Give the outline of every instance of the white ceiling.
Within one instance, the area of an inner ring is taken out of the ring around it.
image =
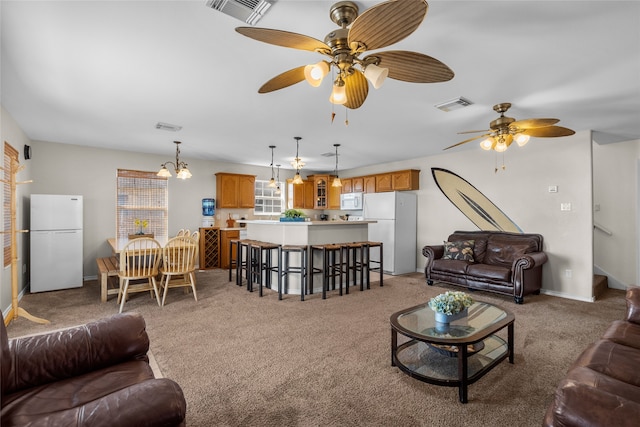
[[[340,169],[442,153],[443,148],[470,137],[458,131],[488,129],[489,122],[497,117],[491,106],[505,101],[514,104],[507,115],[516,119],[552,117],[562,120],[557,124],[577,131],[593,129],[604,142],[640,139],[640,1],[430,1],[428,14],[419,28],[407,38],[383,50],[410,50],[433,56],[448,65],[456,75],[450,82],[431,84],[409,83],[388,79],[378,91],[372,88],[362,108],[348,111],[349,126],[345,126],[345,108],[336,106],[336,120],[331,124],[330,79],[315,89],[304,82],[272,93],[257,94],[258,87],[279,73],[323,58],[319,54],[261,43],[236,33],[233,28],[247,24],[205,6],[206,1],[1,1],[1,103],[31,139],[161,154],[171,158],[175,152],[174,140],[182,141],[181,152],[186,157],[269,166],[271,145],[276,145],[275,162],[287,167],[295,152],[294,136],[301,136],[300,155],[311,170],[332,170],[335,159],[321,154],[334,152],[334,143],[340,143]],[[256,26],[296,32],[321,40],[337,26],[328,18],[332,1],[278,0]],[[446,114],[433,106],[462,95],[475,105]],[[155,129],[157,121],[184,126],[178,133]],[[563,140],[536,138],[530,144],[558,145]],[[479,157],[485,154],[474,141],[454,150],[477,150]],[[361,12],[379,2],[357,1]]]

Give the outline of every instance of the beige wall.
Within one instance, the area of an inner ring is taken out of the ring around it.
[[[628,285],[637,284],[638,270],[638,229],[637,207],[638,199],[638,164],[640,156],[640,140],[602,145],[594,143],[593,148],[594,157],[593,166],[594,196],[594,223],[600,225],[611,233],[611,236],[599,229],[594,229],[594,262],[597,272],[609,275],[609,286],[623,289]]]
[[[636,163],[638,159],[638,142],[593,148],[597,159],[602,159],[602,166],[595,160],[598,185],[592,188],[592,145],[590,132],[581,132],[570,138],[534,139],[524,148],[512,147],[505,155],[506,171],[493,172],[496,162],[501,163],[501,156],[475,149],[446,152],[439,155],[343,171],[340,176],[346,177],[393,170],[413,168],[422,170],[418,198],[418,242],[416,256],[420,272],[425,261],[421,254],[422,246],[443,241],[454,229],[476,229],[442,194],[435,184],[431,175],[432,166],[449,169],[469,181],[505,212],[523,231],[541,233],[545,239],[545,249],[550,259],[544,270],[543,292],[578,299],[591,300],[592,273],[594,261],[592,193],[600,195],[601,210],[596,219],[612,229],[621,238],[602,247],[597,244],[596,264],[624,282],[634,283],[636,268]],[[25,162],[26,168],[19,176],[19,180],[34,179],[33,183],[19,188],[19,227],[28,227],[29,194],[35,193],[80,194],[84,196],[84,277],[94,277],[96,273],[95,258],[108,255],[111,251],[105,240],[115,234],[115,177],[117,168],[155,170],[172,156],[160,156],[45,142],[33,141],[33,159]],[[169,231],[171,235],[181,228],[198,228],[201,223],[201,198],[215,197],[215,172],[248,173],[258,175],[258,179],[269,179],[270,168],[191,159],[185,157],[194,176],[191,180],[183,181],[171,178],[169,185]],[[21,151],[24,144],[30,141],[6,112],[2,109],[2,137]],[[6,312],[10,304],[10,269],[5,267],[0,278],[0,307]],[[20,242],[20,265],[27,264],[28,239]],[[618,170],[618,180],[611,175],[601,180],[601,170]],[[628,183],[633,193],[619,193],[620,182]],[[611,243],[618,253],[628,253],[623,262],[612,255]],[[560,203],[572,203],[572,211],[561,212]],[[548,193],[549,185],[558,186],[558,193]],[[24,288],[25,276],[20,273],[20,288]],[[287,171],[281,170],[281,179],[287,179]],[[621,158],[625,159],[624,168],[617,162]],[[602,239],[596,233],[596,243]],[[605,201],[604,196],[616,198]],[[240,215],[248,211],[237,210]],[[185,147],[182,154],[189,154]]]

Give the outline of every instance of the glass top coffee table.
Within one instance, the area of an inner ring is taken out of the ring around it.
[[[427,303],[408,308],[393,314],[390,319],[391,329],[391,365],[396,366],[412,377],[432,384],[459,388],[459,400],[463,403],[467,403],[467,386],[478,380],[499,363],[508,357],[510,363],[514,364],[514,315],[508,311],[492,304],[476,301],[468,310],[468,316],[447,324],[436,322],[434,311],[430,309]],[[506,342],[495,333],[507,327],[507,338]],[[408,339],[398,345],[398,333]]]

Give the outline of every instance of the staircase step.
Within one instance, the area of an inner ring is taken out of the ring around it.
[[[604,275],[594,274],[593,281],[593,295],[596,300],[599,299],[608,288],[608,278]]]

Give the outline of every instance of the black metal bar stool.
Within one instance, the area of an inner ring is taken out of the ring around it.
[[[279,299],[282,300],[283,288],[284,284],[284,292],[288,293],[288,284],[289,274],[300,274],[300,293],[301,301],[304,301],[307,286],[306,285],[308,275],[307,271],[308,259],[308,249],[306,245],[281,245],[279,248],[278,273],[278,287]],[[298,253],[300,256],[300,260],[299,265],[295,266],[290,265],[290,253]]]
[[[237,246],[239,243],[239,239],[233,239],[229,241],[229,282],[233,281],[232,280],[232,272],[235,268],[236,270],[237,262],[237,257],[233,256],[235,250],[237,255]]]
[[[343,270],[345,274],[345,290],[348,295],[349,291],[351,274],[353,274],[353,282],[356,286],[358,282],[358,272],[360,275],[360,290],[363,291],[365,280],[364,246],[363,242],[352,242],[350,243],[345,243],[341,244],[342,249],[345,253],[343,266]]]
[[[313,282],[314,274],[318,273],[322,273],[323,284],[322,293],[322,299],[326,299],[326,293],[329,289],[330,281],[334,291],[336,287],[336,278],[339,278],[339,295],[343,295],[343,284],[342,275],[343,269],[342,246],[337,244],[322,244],[320,245],[312,245],[310,248],[309,288],[311,293],[313,293]],[[314,268],[314,254],[318,251],[322,251],[322,268]]]
[[[370,272],[379,272],[379,281],[381,288],[383,285],[383,243],[374,241],[368,241],[364,242],[365,248],[365,259],[366,279],[366,283],[367,289],[370,289]],[[371,256],[371,248],[378,248],[378,260],[372,259]]]
[[[248,281],[250,277],[250,245],[252,242],[252,240],[246,239],[241,239],[237,240],[236,247],[236,259],[235,263],[236,267],[236,285],[241,286],[243,278],[243,272]]]
[[[259,285],[259,296],[263,297],[263,286],[272,289],[272,273],[278,271],[278,267],[273,265],[273,259],[272,254],[274,250],[279,251],[280,245],[268,242],[256,241],[252,241],[249,245],[249,254],[250,258],[249,263],[249,278],[247,282],[247,289],[253,293],[253,284],[256,283]]]

